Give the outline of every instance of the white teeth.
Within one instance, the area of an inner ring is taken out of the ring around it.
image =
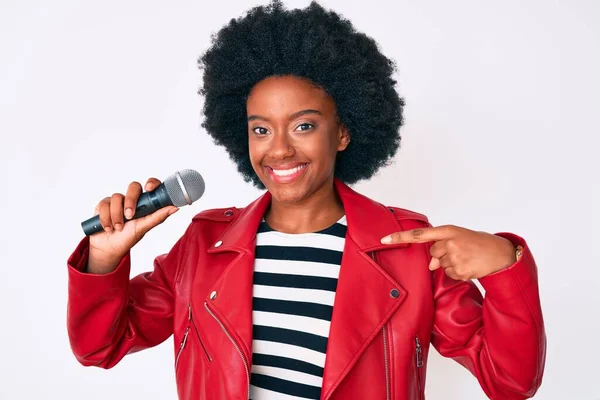
[[[307,164],[303,164],[294,168],[285,170],[279,170],[273,169],[274,174],[278,176],[288,176],[296,173],[300,170],[304,168],[306,165]]]

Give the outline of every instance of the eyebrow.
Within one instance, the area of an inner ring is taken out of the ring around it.
[[[291,120],[304,115],[310,114],[314,114],[323,116],[323,113],[317,110],[309,109],[305,110],[302,110],[290,115],[289,119]],[[255,120],[259,120],[268,121],[268,119],[264,117],[257,115],[251,115],[247,118],[248,122]]]

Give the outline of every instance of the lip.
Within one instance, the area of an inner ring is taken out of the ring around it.
[[[307,168],[310,163],[290,163],[281,165],[273,166],[266,166],[265,168],[268,174],[272,181],[276,183],[283,184],[290,183],[296,180],[303,175]],[[280,176],[276,175],[273,171],[274,169],[279,170],[285,170],[293,168],[304,165],[300,170],[293,174],[284,176]]]

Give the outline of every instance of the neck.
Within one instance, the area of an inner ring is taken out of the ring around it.
[[[304,233],[315,232],[326,228],[330,226],[340,219],[344,214],[342,203],[334,188],[333,179],[331,179],[309,197],[300,201],[292,203],[278,201],[273,197],[265,218],[270,227],[278,231],[288,233]]]

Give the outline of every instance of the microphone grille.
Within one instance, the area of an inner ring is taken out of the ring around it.
[[[174,206],[181,207],[192,203],[200,198],[203,194],[205,190],[205,183],[201,175],[197,171],[189,169],[184,169],[171,175],[165,179],[164,184],[168,194]]]

